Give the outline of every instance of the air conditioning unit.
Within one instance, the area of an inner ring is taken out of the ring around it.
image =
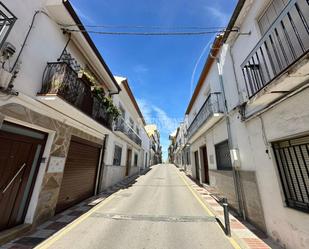
[[[0,68],[0,88],[3,89],[7,89],[11,80],[12,76],[12,73],[9,72],[3,68]]]

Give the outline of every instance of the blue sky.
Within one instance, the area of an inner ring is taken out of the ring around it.
[[[209,50],[209,43],[213,41],[214,34],[198,36],[165,36],[161,37],[153,36],[110,36],[93,34],[92,37],[106,62],[114,75],[127,77],[131,88],[148,123],[156,122],[160,130],[165,159],[167,155],[166,151],[169,144],[168,135],[174,131],[183,117]],[[119,25],[140,26],[186,27],[190,26],[209,27],[221,27],[226,25],[236,4],[237,0],[91,0],[71,0],[72,4],[84,23],[88,25],[110,25],[115,26]],[[137,31],[111,28],[103,31]]]

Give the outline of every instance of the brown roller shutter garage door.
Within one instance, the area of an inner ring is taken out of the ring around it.
[[[67,159],[66,164],[64,169],[64,173],[59,196],[58,201],[56,208],[57,213],[74,205],[80,202],[93,195],[95,186],[97,170],[99,162],[100,152],[100,145],[95,144],[75,137],[73,137],[71,141]]]

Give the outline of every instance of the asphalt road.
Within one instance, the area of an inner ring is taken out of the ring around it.
[[[152,249],[233,249],[229,241],[216,223],[213,217],[209,216],[203,207],[197,200],[178,174],[179,170],[172,165],[158,165],[153,167],[147,174],[142,176],[130,187],[115,193],[111,200],[102,205],[100,204],[91,215],[61,235],[52,239],[49,244],[48,248],[61,249]]]

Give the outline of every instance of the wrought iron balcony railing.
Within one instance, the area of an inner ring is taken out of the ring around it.
[[[290,0],[289,2],[260,40],[241,66],[246,85],[247,91],[249,98],[253,96],[294,63],[307,53],[309,48],[309,28],[308,24],[309,18],[309,0]]]
[[[69,65],[64,62],[56,62],[54,63],[48,63],[43,75],[43,79],[42,86],[41,90],[39,94],[44,95],[56,95],[64,100],[81,111],[95,120],[104,126],[110,129],[112,128],[112,117],[107,113],[105,108],[100,100],[92,94],[91,87],[89,83],[82,79],[78,77],[78,75]]]
[[[128,137],[134,142],[138,145],[142,146],[142,141],[141,139],[131,127],[126,123],[124,119],[120,117],[115,124],[115,128],[114,129],[115,131],[119,131],[123,133]]]
[[[186,138],[189,139],[198,131],[200,127],[208,121],[210,117],[211,117],[216,113],[223,113],[224,111],[222,106],[221,93],[213,93],[208,96],[208,97],[190,125],[187,131]]]
[[[0,3],[0,48],[1,48],[14,25],[17,19],[9,9],[1,2]]]

